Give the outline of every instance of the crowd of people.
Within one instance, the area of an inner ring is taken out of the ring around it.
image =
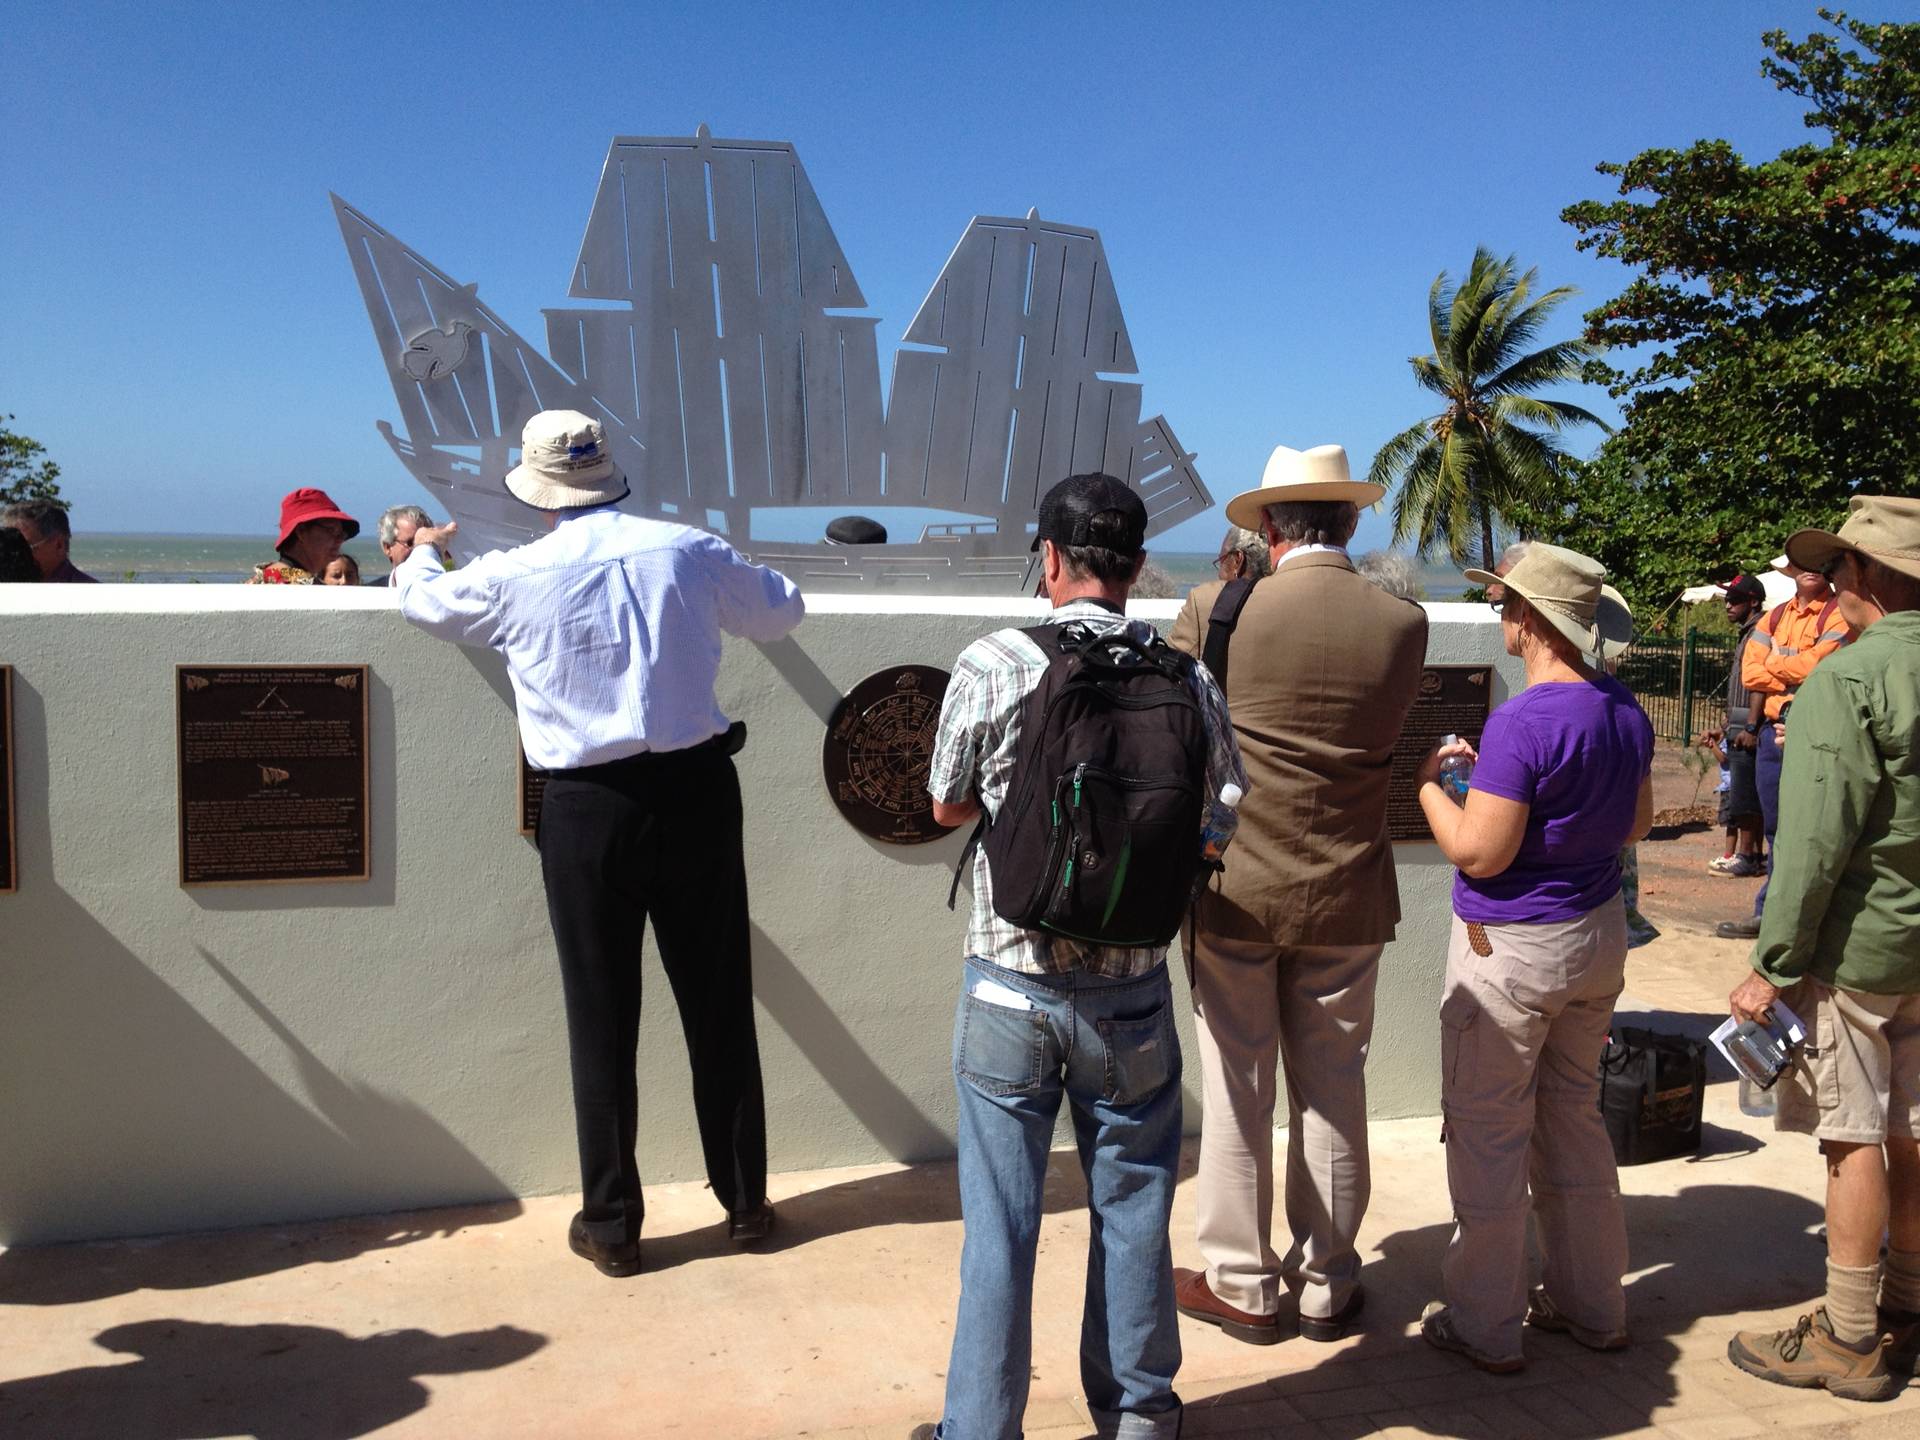
[[[971,888],[952,1053],[965,1248],[943,1415],[918,1440],[1010,1440],[1020,1434],[1031,1372],[1031,1307],[1048,1150],[1062,1103],[1070,1112],[1092,1217],[1080,1362],[1085,1395],[1103,1435],[1177,1436],[1181,1316],[1248,1344],[1338,1340],[1365,1322],[1360,1233],[1371,1197],[1365,1081],[1381,958],[1401,915],[1386,809],[1393,761],[1426,664],[1427,613],[1362,576],[1346,551],[1362,510],[1382,497],[1328,445],[1274,451],[1258,486],[1232,498],[1215,580],[1190,592],[1166,640],[1125,611],[1146,562],[1147,513],[1137,492],[1104,474],[1071,475],[1045,494],[1032,544],[1051,611],[1043,625],[994,631],[960,653],[944,697],[926,784],[936,821],[977,827],[960,863]],[[539,540],[450,569],[444,551],[458,527],[398,506],[377,527],[404,618],[432,635],[505,655],[527,760],[550,775],[536,837],[564,995],[583,1193],[568,1245],[608,1277],[639,1274],[645,1202],[636,1163],[640,937],[651,922],[686,1032],[705,1169],[734,1241],[751,1246],[772,1232],[738,773],[745,728],[714,699],[721,633],[775,641],[806,615],[799,587],[705,532],[620,511],[629,488],[591,416],[555,410],[530,419],[507,489],[550,524]],[[1651,826],[1653,727],[1610,668],[1631,638],[1631,614],[1594,559],[1535,542],[1464,578],[1484,588],[1526,684],[1490,714],[1479,741],[1441,744],[1420,765],[1417,801],[1455,877],[1445,979],[1436,1016],[1453,1232],[1420,1332],[1429,1343],[1493,1374],[1522,1370],[1529,1327],[1605,1352],[1629,1345],[1629,1238],[1596,1078],[1631,940],[1631,847]],[[1844,525],[1786,539],[1794,598],[1762,614],[1759,583],[1738,576],[1725,593],[1741,641],[1720,731],[1733,773],[1722,874],[1765,876],[1752,916],[1721,929],[1755,944],[1730,1013],[1761,1022],[1788,1003],[1810,1033],[1781,1083],[1777,1125],[1818,1137],[1828,1173],[1826,1294],[1793,1328],[1735,1335],[1728,1359],[1761,1379],[1885,1399],[1920,1360],[1920,648],[1920,500],[1857,495]],[[1181,927],[1205,1096],[1195,1200],[1201,1269],[1174,1269],[1169,1228],[1182,1128],[1182,1065],[1167,956]],[[340,550],[360,527],[317,489],[286,496],[276,551],[254,584],[357,583]],[[69,580],[64,512],[10,510],[0,560]],[[1283,1103],[1288,1148],[1277,1177],[1271,1136]]]

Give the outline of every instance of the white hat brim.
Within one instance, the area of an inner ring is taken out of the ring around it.
[[[630,488],[624,474],[615,467],[605,479],[591,486],[563,484],[544,472],[522,463],[508,472],[504,482],[509,492],[524,503],[539,509],[551,511],[592,507],[616,502],[630,495]]]
[[[1344,480],[1263,486],[1238,494],[1226,503],[1225,512],[1230,522],[1244,529],[1256,531],[1261,530],[1264,507],[1270,504],[1306,501],[1343,501],[1364,508],[1375,504],[1384,496],[1386,487],[1369,481]]]

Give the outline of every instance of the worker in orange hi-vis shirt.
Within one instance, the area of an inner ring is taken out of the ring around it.
[[[1742,682],[1751,694],[1750,726],[1734,743],[1746,742],[1755,748],[1755,780],[1761,803],[1768,877],[1772,873],[1774,836],[1777,824],[1786,711],[1795,693],[1820,662],[1852,638],[1826,575],[1801,568],[1782,557],[1773,564],[1796,583],[1794,597],[1770,609],[1755,628],[1742,655]],[[1768,884],[1763,880],[1750,917],[1719,923],[1715,933],[1723,938],[1746,939],[1757,937]]]

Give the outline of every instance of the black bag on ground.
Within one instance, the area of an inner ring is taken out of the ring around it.
[[[1698,1152],[1701,1141],[1701,1120],[1706,1081],[1706,1045],[1702,1042],[1634,1027],[1614,1027],[1599,1061],[1600,1107],[1618,1165],[1634,1165]]]
[[[1107,945],[1157,947],[1174,938],[1191,898],[1198,873],[1208,743],[1202,714],[1187,681],[1192,661],[1157,638],[1145,645],[1120,632],[1072,624],[1035,627],[1022,632],[1047,654],[1050,668],[1022,704],[1019,747],[1005,801],[984,837],[994,910],[1009,923]]]

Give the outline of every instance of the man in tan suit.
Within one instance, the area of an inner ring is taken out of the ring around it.
[[[1252,587],[1228,639],[1223,687],[1251,783],[1224,875],[1199,902],[1190,966],[1205,1098],[1198,1190],[1198,1240],[1208,1268],[1175,1273],[1179,1310],[1248,1343],[1276,1343],[1281,1282],[1297,1298],[1302,1336],[1332,1342],[1347,1332],[1363,1307],[1356,1236],[1370,1196],[1364,1068],[1372,1030],[1378,961],[1401,913],[1385,817],[1393,749],[1415,698],[1424,663],[1428,620],[1419,605],[1392,597],[1356,573],[1345,551],[1362,506],[1379,500],[1382,487],[1350,479],[1344,449],[1323,445],[1304,452],[1276,448],[1259,489],[1237,496],[1226,508],[1232,523],[1265,533],[1276,571]],[[1276,1062],[1284,1053],[1288,1120],[1285,1207],[1292,1245],[1283,1260],[1271,1247]],[[1204,656],[1221,581],[1196,587],[1175,623],[1170,642],[1189,654]]]

